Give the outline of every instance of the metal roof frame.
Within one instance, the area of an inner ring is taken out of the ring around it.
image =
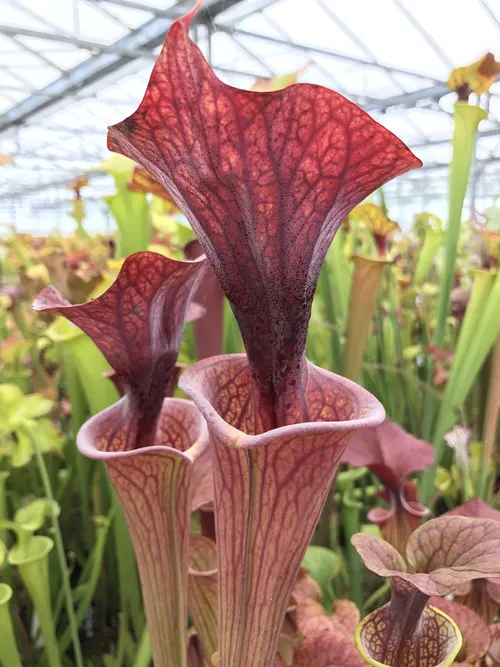
[[[106,17],[127,29],[128,33],[111,43],[105,43],[63,30],[23,0],[2,0],[35,19],[39,27],[0,23],[0,36],[28,53],[59,74],[55,80],[37,89],[18,71],[0,65],[15,81],[0,83],[0,94],[14,101],[24,92],[30,94],[0,114],[0,145],[5,138],[20,142],[16,151],[20,171],[40,170],[40,163],[47,163],[55,173],[59,162],[103,159],[98,141],[103,136],[102,123],[66,127],[59,119],[51,123],[48,117],[66,105],[89,101],[127,107],[128,102],[113,93],[102,95],[104,84],[149,67],[172,22],[192,8],[194,0],[179,0],[172,6],[163,8],[150,5],[147,0],[72,0],[98,9]],[[347,95],[379,119],[389,117],[400,110],[427,109],[429,113],[447,114],[440,102],[449,92],[444,79],[384,61],[359,37],[354,28],[340,14],[335,0],[312,0],[332,24],[352,41],[361,55],[356,56],[334,49],[293,39],[265,10],[287,0],[205,0],[193,24],[195,36],[210,59],[214,36],[225,35],[247,59],[241,68],[238,62],[222,64],[214,60],[212,64],[219,75],[236,76],[250,84],[259,71],[263,77],[279,74],[278,68],[259,52],[258,43],[267,48],[276,47],[276,53],[299,54],[307,57],[332,87]],[[398,92],[385,98],[376,94],[349,95],[328,66],[329,62],[382,73]],[[418,34],[435,56],[449,69],[455,63],[436,39],[417,19],[405,0],[392,0],[403,18]],[[79,49],[91,55],[67,71],[50,59],[50,55],[31,46],[30,39]],[[34,193],[64,186],[74,175],[59,178],[46,178],[32,185],[0,187],[0,201],[14,201]],[[427,136],[425,123],[421,127],[408,112],[403,117],[415,137],[407,144],[416,151],[449,144],[449,137]],[[52,137],[76,139],[78,135],[87,137],[89,145],[84,148],[69,147],[65,156],[49,151]],[[23,144],[22,133],[38,126],[47,134],[47,143],[32,148]],[[135,29],[122,22],[119,12],[120,8],[147,13],[148,19]],[[259,16],[271,29],[262,33],[245,27],[245,18]],[[500,137],[500,121],[479,132],[480,141]],[[500,32],[500,20],[489,0],[478,1]],[[481,169],[500,163],[500,154],[493,153],[477,162]],[[422,176],[429,171],[442,172],[447,165],[438,159],[426,163]],[[412,90],[405,89],[400,78],[413,80]]]
[[[170,9],[156,15],[139,29],[131,32],[111,46],[78,39],[59,34],[52,34],[0,25],[0,35],[15,36],[22,35],[69,43],[92,50],[96,50],[98,53],[74,68],[55,81],[12,108],[0,116],[0,133],[16,125],[21,125],[33,115],[49,108],[56,100],[63,99],[72,93],[80,91],[91,84],[118,70],[135,58],[152,58],[151,51],[163,42],[165,35],[173,21],[187,12],[193,3],[188,0],[184,0]],[[197,22],[202,22],[210,16],[215,16],[229,6],[237,3],[242,0],[206,0],[196,19]]]

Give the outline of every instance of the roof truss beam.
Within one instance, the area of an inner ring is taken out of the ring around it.
[[[289,41],[272,36],[265,35],[242,29],[235,27],[230,27],[215,22],[216,30],[232,35],[251,38],[293,49],[309,53],[327,56],[346,62],[358,65],[377,68],[381,69],[387,72],[405,75],[428,81],[430,80],[437,84],[442,84],[443,82],[437,79],[433,79],[423,74],[405,69],[386,65],[369,60],[346,55],[325,48],[294,42],[293,44]]]
[[[192,1],[185,0],[169,9],[163,17],[156,16],[112,45],[107,46],[88,42],[86,47],[80,42],[80,47],[98,51],[97,53],[72,69],[44,88],[16,105],[0,116],[0,132],[22,124],[29,118],[63,100],[73,93],[100,80],[131,62],[137,57],[146,57],[145,52],[149,52],[163,42],[165,34],[174,20],[192,8]],[[196,17],[196,21],[201,22],[211,20],[219,13],[243,0],[205,0],[204,5]],[[3,26],[5,34],[12,34],[11,26]],[[147,58],[153,58],[152,54],[148,53]]]
[[[122,56],[129,58],[143,58],[151,60],[155,60],[156,56],[148,50],[144,49],[122,48],[117,45],[106,45],[101,43],[88,40],[84,40],[73,36],[58,34],[0,24],[0,35],[4,35],[8,37],[23,37],[34,38],[59,43],[70,44],[93,53],[104,53]]]

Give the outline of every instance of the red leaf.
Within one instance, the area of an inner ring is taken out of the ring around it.
[[[223,345],[224,305],[224,295],[215,275],[209,267],[205,272],[203,279],[197,287],[194,297],[199,304],[206,309],[206,314],[195,322],[194,329],[196,348],[196,355],[198,360],[221,354]],[[189,260],[193,260],[203,255],[203,251],[198,240],[191,240],[184,248],[185,257]]]
[[[332,622],[334,630],[339,630],[342,628],[344,632],[347,636],[352,636],[360,620],[360,615],[359,610],[356,605],[351,601],[342,599],[335,601],[332,605]]]
[[[154,441],[148,446],[126,451],[110,451],[110,444],[123,427],[125,398],[86,422],[78,434],[77,443],[80,450],[87,457],[102,460],[124,509],[137,560],[155,665],[165,667],[183,663],[186,648],[187,606],[190,519],[191,511],[212,500],[211,453],[203,419],[192,402],[180,399],[165,399],[163,405]]]
[[[313,599],[318,602],[322,599],[322,591],[318,583],[313,578],[309,576],[309,572],[306,568],[300,567],[298,577],[293,589],[291,598],[293,603],[298,604],[303,600]]]
[[[199,639],[196,634],[192,634],[189,639],[187,650],[187,667],[207,667],[207,663],[204,661],[203,656],[201,650]]]
[[[189,570],[189,608],[206,661],[210,665],[212,656],[218,649],[217,634],[218,614],[217,591],[217,579],[216,546],[214,542],[202,536],[191,536],[191,562]]]
[[[125,450],[152,443],[161,407],[174,371],[181,340],[185,316],[198,278],[204,266],[204,261],[178,262],[152,252],[139,252],[126,259],[115,282],[104,294],[84,304],[72,306],[50,285],[38,295],[33,305],[34,310],[51,312],[64,316],[80,328],[94,341],[115,371],[125,391],[126,402],[122,403],[124,418],[123,428],[106,445],[113,450]]]
[[[397,583],[393,582],[391,601],[362,620],[356,631],[356,643],[361,654],[368,663],[382,666],[405,667],[443,667],[450,664],[459,652],[461,645],[461,636],[455,623],[435,607],[426,606],[427,596],[415,590],[414,587],[399,579]]]
[[[458,516],[482,518],[490,519],[500,521],[500,511],[493,508],[480,499],[474,498],[467,502],[454,508],[446,513],[446,516]]]
[[[455,602],[438,597],[431,597],[429,601],[430,605],[444,612],[455,621],[462,635],[462,647],[457,658],[457,663],[462,661],[466,664],[474,664],[487,653],[489,647],[491,642],[491,635],[488,627],[481,617],[469,608]]]
[[[332,615],[328,615],[325,609],[319,601],[313,597],[299,596],[296,602],[295,613],[295,622],[297,630],[304,638],[319,632],[329,632],[347,637],[353,642],[353,636],[355,629],[359,622],[360,618],[358,609],[354,603],[348,600],[338,600],[332,606]]]
[[[382,577],[389,577],[398,575],[407,572],[407,565],[402,555],[391,545],[382,539],[366,534],[359,533],[353,536],[351,540],[367,568]]]
[[[302,598],[297,604],[295,615],[298,632],[305,638],[293,655],[293,665],[300,665],[304,667],[362,667],[364,662],[357,652],[354,642],[354,632],[359,620],[359,611],[354,603],[347,600],[337,600],[332,607],[332,615],[328,616],[321,604],[312,598]]]
[[[350,464],[357,467],[366,466],[378,477],[387,489],[397,491],[412,472],[425,470],[433,464],[435,456],[432,446],[428,443],[415,437],[387,418],[382,424],[374,427],[360,430],[350,443],[343,456],[343,462]]]
[[[480,578],[486,575],[500,576],[500,523],[489,519],[442,516],[424,524],[410,536],[407,547],[407,560],[417,572],[424,572],[433,577],[436,584],[448,587],[447,578],[452,571],[456,573],[456,578],[458,582]],[[445,594],[452,591],[447,590]]]
[[[332,625],[330,617],[326,613],[325,609],[320,602],[312,598],[298,600],[295,610],[295,622],[298,633],[304,637],[318,633],[332,631]]]
[[[141,163],[173,196],[194,229],[238,319],[254,375],[256,397],[265,407],[267,428],[304,420],[302,394],[307,368],[303,359],[310,309],[321,265],[335,232],[352,208],[383,183],[422,164],[401,141],[357,107],[336,93],[316,85],[298,84],[276,92],[263,93],[239,90],[220,82],[187,32],[193,13],[173,23],[152,73],[145,95],[136,113],[109,129],[108,147]]]
[[[136,554],[155,665],[162,667],[185,663],[186,643],[190,513],[213,499],[210,450],[204,421],[193,404],[186,400],[164,398],[174,371],[187,309],[203,262],[178,262],[153,253],[145,252],[132,255],[124,263],[115,283],[99,298],[78,306],[71,306],[52,288],[45,289],[35,301],[34,308],[53,312],[65,316],[93,339],[115,370],[125,392],[125,397],[84,424],[77,436],[78,447],[87,457],[103,460],[124,510]]]
[[[352,639],[349,639],[342,635],[329,632],[318,632],[307,637],[294,653],[293,664],[296,667],[366,667],[366,663],[360,656],[356,648]]]
[[[488,662],[489,667],[500,667],[500,623],[497,623],[490,626],[491,644],[489,652],[488,657],[491,662],[492,663]]]
[[[352,542],[368,568],[383,577],[391,577],[408,582],[413,587],[428,596],[434,595],[443,596],[455,591],[464,584],[475,579],[500,575],[500,523],[489,519],[441,516],[426,523],[413,532],[408,541],[406,552],[406,562],[392,546],[379,538],[360,533],[353,536]]]
[[[456,600],[462,604],[470,608],[480,615],[486,623],[491,623],[495,618],[500,606],[500,580],[496,577],[487,577],[483,579],[478,579],[471,582],[462,587],[455,595]],[[462,516],[484,518],[500,521],[500,512],[485,503],[479,499],[471,499],[471,500],[447,512],[445,516]]]
[[[383,408],[370,394],[350,381],[309,365],[304,407],[316,422],[291,425],[263,433],[253,431],[254,425],[263,422],[251,400],[251,372],[246,355],[226,355],[205,360],[188,369],[181,378],[180,386],[193,400],[207,421],[214,453],[214,479],[217,522],[217,546],[223,556],[219,558],[219,598],[221,611],[219,640],[221,665],[241,665],[261,664],[272,664],[288,602],[300,568],[300,563],[314,530],[343,450],[356,429],[383,419]]]

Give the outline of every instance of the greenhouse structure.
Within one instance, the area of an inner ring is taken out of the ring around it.
[[[500,0],[0,0],[0,667],[500,667]]]

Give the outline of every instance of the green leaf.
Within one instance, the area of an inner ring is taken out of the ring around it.
[[[12,412],[18,408],[24,397],[24,394],[18,386],[11,384],[0,384],[0,427],[5,428],[5,424],[10,423],[10,416]]]
[[[323,595],[322,602],[325,608],[329,609],[332,603],[332,596],[330,590],[330,582],[339,572],[341,568],[341,559],[338,554],[324,547],[312,545],[308,548],[301,565],[308,570],[312,578],[318,583],[322,590]]]
[[[30,425],[43,453],[44,452],[50,452],[61,453],[64,445],[64,437],[58,428],[49,419],[43,418],[38,420],[35,424]]]
[[[13,467],[18,468],[27,465],[31,460],[34,454],[31,438],[28,434],[21,431],[16,433],[17,441],[14,445],[11,455],[11,463]]]
[[[362,524],[360,528],[360,532],[364,534],[367,534],[375,537],[382,538],[382,533],[379,526],[376,524],[369,523],[367,524]]]
[[[26,530],[33,533],[37,530],[41,528],[46,519],[52,516],[59,516],[60,512],[60,508],[57,502],[44,498],[39,498],[24,506],[17,510],[14,516],[14,520]]]
[[[53,342],[64,345],[71,357],[84,390],[92,414],[95,414],[117,401],[119,397],[116,389],[111,381],[103,376],[104,372],[110,369],[110,365],[89,337],[63,317],[58,317],[47,331],[48,336]]]
[[[139,192],[134,192],[128,189],[128,184],[131,178],[135,165],[134,161],[117,154],[112,154],[109,158],[92,169],[106,172],[114,178],[116,186],[117,193],[103,198],[116,221],[118,228],[116,257],[124,258],[136,251],[146,250],[151,238],[151,226],[149,218],[147,195]]]
[[[24,420],[29,419],[36,419],[49,413],[53,407],[53,402],[40,394],[29,394],[31,395],[24,396],[22,401],[12,415],[12,421],[15,423],[20,423]]]
[[[126,157],[116,153],[112,153],[108,158],[97,165],[93,166],[92,170],[102,171],[111,175],[115,180],[118,188],[121,185],[126,185],[131,178],[135,165],[134,161]]]
[[[335,308],[336,324],[343,327],[347,319],[348,306],[351,287],[353,268],[352,262],[348,261],[345,245],[347,240],[351,240],[351,236],[340,229],[336,235],[326,256],[324,266],[330,281],[332,293],[336,295]]]
[[[53,402],[40,394],[30,394],[25,396],[22,391],[18,386],[11,384],[2,384],[0,387],[0,429],[8,432],[13,431],[27,420],[34,419],[47,414],[53,408]]]
[[[428,228],[425,233],[424,242],[420,250],[416,267],[413,278],[413,285],[418,286],[426,280],[432,267],[436,255],[444,239],[444,233],[440,230],[435,230],[431,228]]]

